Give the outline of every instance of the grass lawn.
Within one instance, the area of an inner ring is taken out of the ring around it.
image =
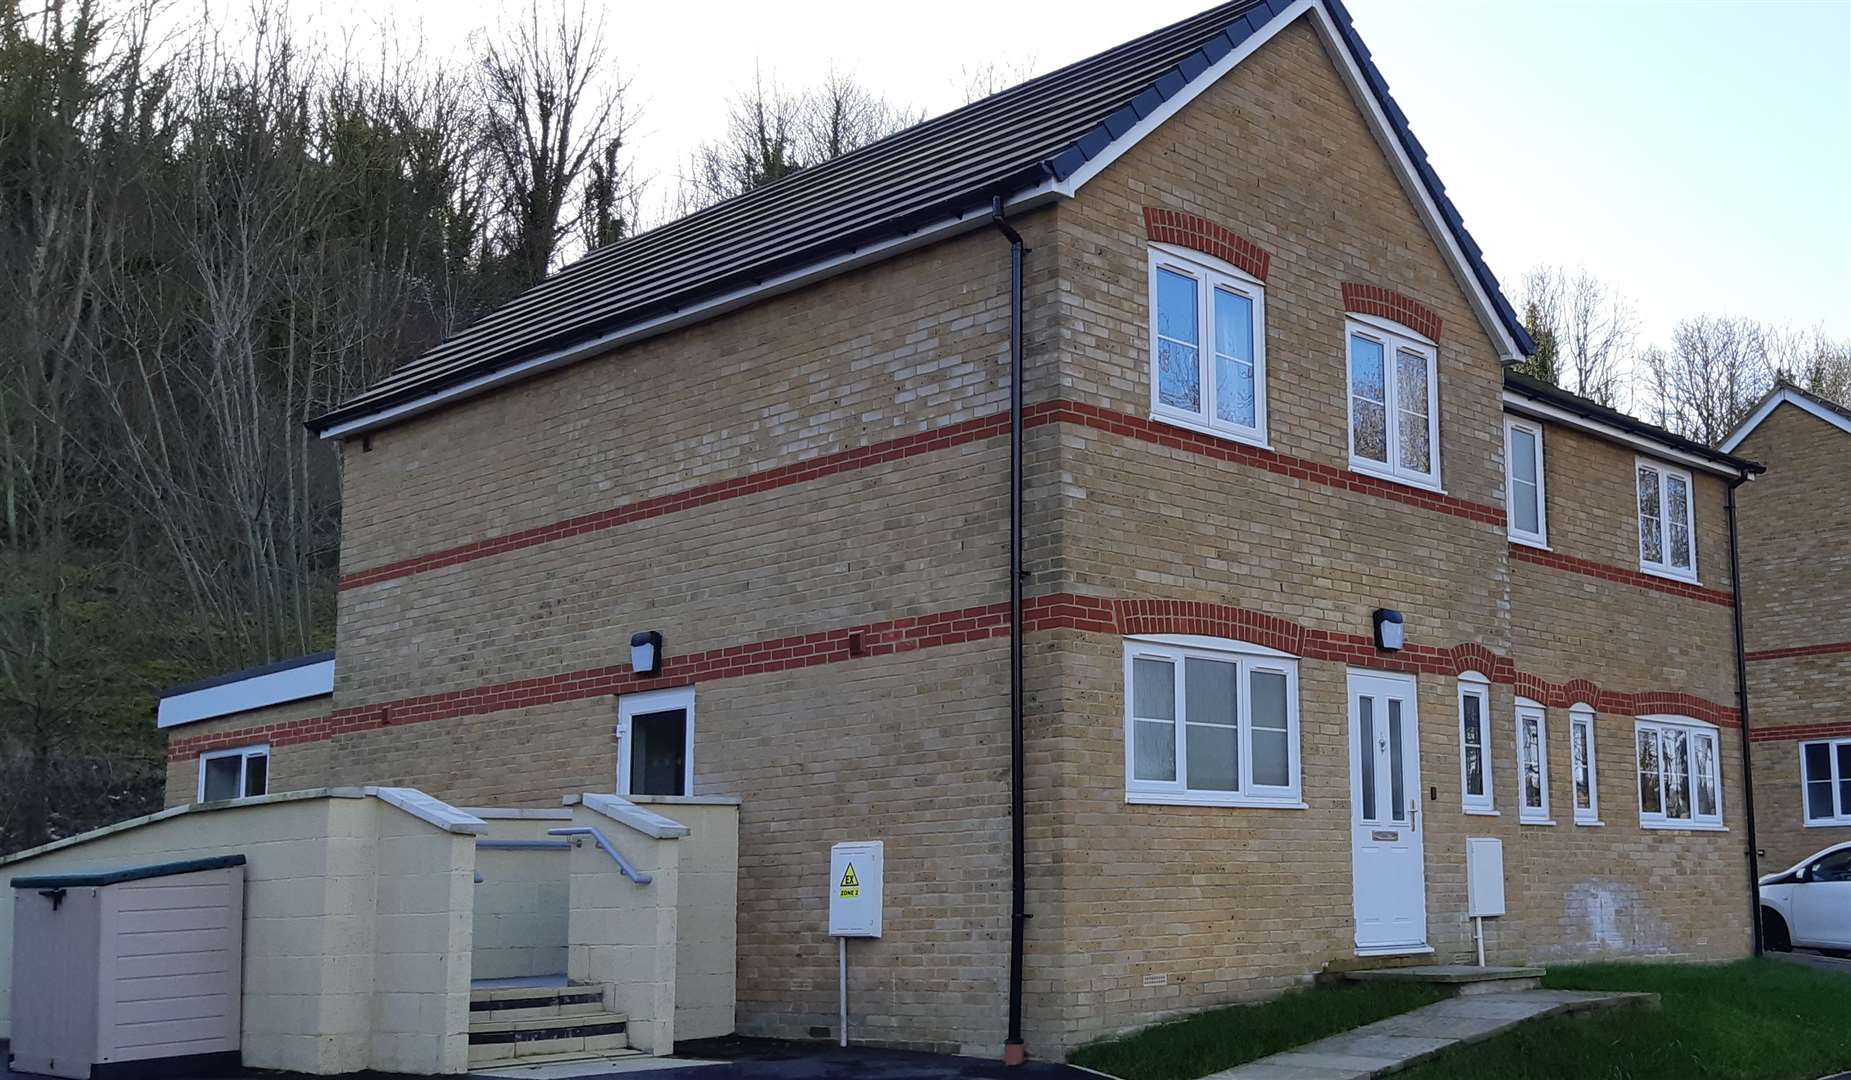
[[[1455,1048],[1400,1076],[1406,1080],[1463,1080],[1490,1077],[1507,1080],[1573,1077],[1583,1080],[1643,1080],[1701,1078],[1808,1080],[1851,1068],[1851,976],[1765,958],[1722,965],[1610,964],[1551,967],[1544,985],[1558,989],[1652,991],[1663,997],[1660,1010],[1630,1009],[1535,1022],[1481,1044]]]
[[[1117,1039],[1092,1043],[1073,1051],[1069,1062],[1132,1080],[1190,1080],[1442,1000],[1444,993],[1422,984],[1377,984],[1297,991],[1260,1004],[1220,1008],[1161,1024]]]

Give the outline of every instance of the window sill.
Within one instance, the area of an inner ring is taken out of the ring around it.
[[[1265,439],[1251,434],[1243,433],[1171,414],[1155,411],[1150,414],[1151,421],[1271,452],[1274,450]]]
[[[1514,533],[1508,533],[1508,539],[1510,543],[1547,552],[1554,551],[1544,539],[1527,537]]]
[[[1554,827],[1558,823],[1553,819],[1549,818],[1527,817],[1519,817],[1519,824],[1523,826],[1543,826]]]
[[[1466,815],[1473,816],[1496,817],[1501,816],[1500,812],[1495,809],[1485,808],[1463,807],[1461,812]]]
[[[1435,948],[1429,945],[1387,946],[1366,947],[1358,945],[1355,950],[1355,955],[1359,957],[1376,957],[1430,955],[1435,954]]]
[[[1262,809],[1309,810],[1308,804],[1302,801],[1282,799],[1264,799],[1248,797],[1227,797],[1203,794],[1179,793],[1126,792],[1125,803],[1136,805],[1160,805]]]
[[[1821,820],[1810,820],[1805,822],[1803,828],[1851,828],[1851,818],[1834,818]]]
[[[1731,830],[1726,826],[1715,824],[1680,822],[1655,822],[1642,820],[1639,825],[1643,829],[1669,831],[1696,832],[1727,832]]]
[[[1604,827],[1605,822],[1596,818],[1578,818],[1574,819],[1574,825],[1582,827]]]
[[[1660,568],[1641,565],[1640,572],[1646,575],[1672,581],[1693,585],[1702,585],[1700,580],[1695,574],[1684,574]]]
[[[1352,472],[1375,479],[1436,494],[1445,495],[1447,491],[1439,484],[1429,480],[1411,478],[1394,472],[1366,460],[1352,457],[1348,463]]]

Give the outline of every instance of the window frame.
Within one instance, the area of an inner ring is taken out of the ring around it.
[[[1301,708],[1299,699],[1298,658],[1288,653],[1237,640],[1189,635],[1154,635],[1125,637],[1122,673],[1125,802],[1135,804],[1304,809]],[[1187,709],[1184,660],[1192,657],[1237,665],[1237,705],[1236,750],[1238,757],[1238,792],[1187,788]],[[1174,781],[1138,779],[1135,774],[1133,664],[1138,658],[1160,660],[1173,664],[1177,693],[1175,701]],[[1257,670],[1278,673],[1285,677],[1288,786],[1256,786],[1252,780],[1252,674]]]
[[[1466,815],[1499,816],[1495,804],[1495,791],[1489,678],[1475,671],[1466,671],[1458,676],[1457,710],[1461,783],[1461,808]],[[1477,700],[1479,708],[1481,795],[1470,795],[1470,773],[1466,751],[1466,727],[1465,702],[1469,697]]]
[[[1851,738],[1827,738],[1801,741],[1798,745],[1801,807],[1803,828],[1830,828],[1851,826],[1851,797],[1846,794],[1845,784],[1851,783],[1851,772],[1839,772],[1840,748],[1851,748]],[[1814,780],[1807,774],[1806,749],[1813,746],[1825,746],[1827,753],[1828,776],[1825,781],[1829,786],[1833,799],[1834,815],[1817,819],[1811,815],[1808,787]]]
[[[1440,401],[1437,364],[1437,342],[1401,324],[1355,312],[1346,312],[1342,354],[1344,373],[1343,385],[1346,407],[1346,440],[1351,471],[1442,493],[1440,426]],[[1386,463],[1358,456],[1355,440],[1356,426],[1352,339],[1359,336],[1379,343],[1384,351],[1384,391]],[[1427,361],[1428,425],[1431,470],[1423,473],[1399,466],[1399,392],[1394,373],[1396,354],[1404,349],[1422,357]]]
[[[1635,717],[1633,748],[1635,759],[1633,786],[1639,810],[1640,828],[1687,831],[1726,831],[1721,736],[1718,726],[1691,717],[1674,714],[1652,714]],[[1691,816],[1687,818],[1667,818],[1662,810],[1665,804],[1667,768],[1663,742],[1663,732],[1682,731],[1688,739],[1695,735],[1708,738],[1713,746],[1711,758],[1715,775],[1715,812],[1709,816],[1698,813],[1698,776],[1696,772],[1697,755],[1693,747],[1688,754]],[[1638,757],[1641,733],[1648,730],[1659,734],[1660,811],[1648,813],[1644,806]]]
[[[639,691],[620,695],[617,702],[618,717],[615,734],[618,741],[616,793],[625,798],[652,798],[675,797],[649,794],[638,795],[632,791],[632,722],[636,715],[680,709],[685,710],[683,798],[694,794],[695,702],[695,686],[691,685]]]
[[[1221,259],[1170,244],[1150,243],[1148,254],[1148,365],[1151,419],[1269,449],[1265,347],[1265,283]],[[1167,270],[1193,278],[1197,286],[1197,353],[1202,409],[1193,413],[1162,402],[1159,378],[1160,343],[1158,309],[1159,270]],[[1213,295],[1218,288],[1248,298],[1252,311],[1255,422],[1252,428],[1216,417]]]
[[[1518,820],[1521,825],[1556,825],[1551,816],[1551,796],[1548,763],[1547,710],[1542,704],[1531,699],[1518,697],[1513,711],[1515,746],[1517,766],[1516,771]],[[1527,765],[1524,734],[1525,721],[1533,718],[1537,724],[1537,748],[1541,803],[1539,807],[1531,807],[1526,800],[1525,775]]]
[[[1633,508],[1641,572],[1661,577],[1695,584],[1699,583],[1698,540],[1696,526],[1696,491],[1693,476],[1689,471],[1650,457],[1637,456],[1633,470],[1630,496]],[[1638,490],[1639,474],[1645,468],[1658,473],[1658,505],[1663,559],[1654,563],[1646,558],[1643,515],[1640,511]],[[1689,535],[1690,563],[1689,569],[1682,569],[1670,564],[1669,478],[1681,478],[1687,491],[1685,526]]]
[[[1599,826],[1604,824],[1599,815],[1598,767],[1597,762],[1597,711],[1589,704],[1579,703],[1569,709],[1569,751],[1571,807],[1575,824],[1583,826]],[[1587,784],[1590,804],[1584,809],[1579,803],[1579,790],[1576,782],[1575,737],[1578,729],[1585,729]]]
[[[1507,535],[1511,541],[1549,551],[1548,537],[1544,437],[1543,425],[1539,421],[1507,414],[1505,418],[1505,446]],[[1515,512],[1514,495],[1517,483],[1514,467],[1514,435],[1519,429],[1533,436],[1534,444],[1533,460],[1536,479],[1537,517],[1537,529],[1532,533],[1518,528]]]
[[[239,794],[231,798],[238,799],[260,797],[269,793],[271,751],[268,742],[202,752],[198,757],[197,766],[196,802],[207,802],[206,791],[207,761],[235,756],[240,757],[238,788]],[[255,757],[265,758],[265,791],[254,794],[246,794],[249,783],[249,761]]]

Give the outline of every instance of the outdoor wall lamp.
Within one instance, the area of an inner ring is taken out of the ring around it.
[[[634,633],[630,641],[631,666],[633,674],[640,676],[656,676],[660,673],[662,636],[659,631],[650,630]]]
[[[1400,612],[1390,609],[1376,609],[1373,614],[1375,645],[1381,651],[1398,651],[1403,647],[1405,636],[1403,616]]]

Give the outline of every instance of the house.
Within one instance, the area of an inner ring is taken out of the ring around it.
[[[331,690],[278,683],[173,714],[168,747],[174,801],[353,785],[408,786],[459,806],[554,807],[570,793],[737,800],[736,1030],[802,1039],[836,1031],[838,957],[825,920],[832,844],[880,840],[885,852],[883,936],[848,948],[848,1026],[860,1040],[986,1054],[1057,1056],[1083,1041],[1202,1006],[1263,997],[1355,965],[1636,956],[1727,958],[1750,951],[1753,904],[1734,640],[1729,492],[1760,467],[1507,371],[1531,344],[1337,0],[1239,0],[585,258],[314,423],[344,455],[343,576]]]
[[[1823,848],[1851,838],[1851,658],[1851,522],[1843,512],[1795,513],[1795,508],[1851,506],[1851,410],[1783,381],[1774,386],[1722,445],[1726,451],[1747,454],[1770,465],[1768,476],[1740,490],[1742,599],[1757,815],[1754,828],[1766,872],[1782,869]]]

